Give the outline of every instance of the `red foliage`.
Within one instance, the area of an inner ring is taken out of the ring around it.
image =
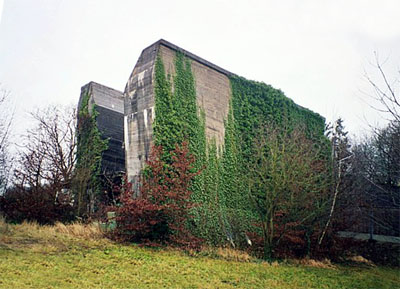
[[[61,222],[72,221],[74,218],[73,213],[73,209],[69,201],[62,198],[62,194],[56,195],[56,189],[44,186],[36,189],[29,189],[22,187],[16,187],[8,191],[2,196],[0,196],[0,213],[2,213],[8,221],[18,223],[25,220],[30,221],[35,221],[41,224],[52,224],[57,221],[63,221]]]
[[[112,236],[121,241],[129,241],[149,243],[156,241],[162,242],[167,229],[165,217],[162,210],[162,207],[157,204],[152,203],[149,199],[142,196],[137,198],[132,198],[131,184],[126,182],[123,186],[120,199],[121,206],[115,206],[108,209],[110,211],[115,211],[117,215],[116,219],[117,223],[117,228],[112,232]]]
[[[195,161],[194,156],[190,154],[187,142],[183,142],[181,146],[176,145],[174,150],[170,152],[171,154],[172,164],[167,164],[162,160],[163,150],[160,146],[153,147],[147,166],[141,181],[140,194],[134,198],[131,184],[127,183],[122,190],[120,198],[121,206],[115,206],[109,209],[117,212],[117,229],[112,233],[116,238],[125,241],[133,241],[147,244],[152,243],[176,245],[188,247],[196,247],[199,242],[186,228],[186,224],[190,220],[191,216],[189,211],[194,205],[190,200],[191,192],[190,188],[193,178],[200,173],[194,169],[193,165]]]

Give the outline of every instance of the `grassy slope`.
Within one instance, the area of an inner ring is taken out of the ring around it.
[[[244,254],[222,251],[213,258],[209,257],[210,254],[199,254],[194,257],[176,250],[159,250],[140,248],[136,246],[125,246],[114,244],[102,238],[95,228],[78,225],[66,226],[60,224],[54,227],[42,227],[30,224],[7,226],[0,221],[0,288],[199,288],[400,288],[400,277],[397,270],[389,268],[360,266],[344,267],[337,265],[325,268],[321,268],[308,266],[259,262]],[[243,261],[228,260],[237,258]]]

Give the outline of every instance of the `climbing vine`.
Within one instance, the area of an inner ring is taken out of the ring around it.
[[[162,146],[165,151],[170,151],[174,148],[174,143],[181,143],[183,139],[180,129],[181,129],[181,124],[179,121],[178,111],[177,109],[178,105],[171,90],[171,84],[167,79],[165,73],[164,65],[159,55],[155,64],[155,114],[156,116],[153,125],[154,142],[156,146]]]
[[[77,142],[77,160],[74,178],[74,190],[76,194],[76,202],[75,206],[77,215],[81,217],[86,217],[93,213],[94,209],[90,204],[96,204],[101,196],[101,178],[100,180],[102,154],[108,147],[108,139],[103,139],[96,123],[96,118],[98,114],[94,105],[92,109],[89,108],[89,101],[90,97],[87,92],[82,98],[78,113]]]
[[[197,160],[204,160],[206,147],[205,132],[204,113],[198,110],[196,100],[196,95],[194,79],[192,72],[190,60],[186,58],[183,54],[178,52],[176,55],[175,64],[176,75],[174,75],[173,84],[174,89],[172,93],[172,85],[165,75],[165,68],[160,56],[157,57],[155,68],[155,118],[153,128],[154,137],[156,145],[160,145],[168,152],[174,149],[176,143],[182,143],[185,139],[189,140],[189,147],[191,151],[195,156]]]
[[[324,129],[324,118],[320,115],[298,105],[284,95],[282,91],[278,90],[267,84],[254,81],[250,81],[244,78],[233,75],[230,79],[232,90],[232,100],[233,116],[235,123],[235,129],[240,142],[240,148],[241,154],[245,161],[249,161],[253,153],[253,141],[259,128],[262,126],[272,122],[279,126],[284,127],[288,130],[293,129],[295,125],[303,124],[307,131],[306,132],[309,137],[313,139],[319,139],[323,137]]]
[[[323,117],[307,109],[297,105],[280,91],[266,84],[248,80],[237,76],[231,76],[230,79],[232,91],[231,108],[225,127],[225,146],[223,158],[223,182],[226,186],[224,192],[227,197],[227,203],[232,213],[227,212],[227,218],[232,215],[230,223],[240,237],[241,232],[250,232],[258,229],[250,224],[258,221],[254,213],[249,196],[251,192],[249,184],[255,181],[249,174],[247,170],[250,164],[257,162],[254,142],[259,138],[258,134],[263,127],[272,125],[281,127],[283,132],[287,133],[300,126],[305,128],[307,137],[317,145],[323,148],[326,141],[324,134],[325,121]],[[323,152],[320,157],[324,158]],[[242,221],[236,223],[238,219]]]
[[[219,162],[217,158],[217,148],[215,144],[207,144],[205,132],[205,115],[204,111],[198,108],[197,104],[195,83],[190,60],[178,51],[175,58],[175,69],[176,73],[171,81],[167,79],[163,62],[160,56],[157,57],[155,68],[155,118],[153,128],[155,144],[167,148],[165,151],[171,150],[177,143],[187,140],[189,144],[189,149],[196,159],[194,166],[194,170],[200,170],[203,172],[192,180],[192,200],[200,205],[193,208],[194,224],[190,225],[192,231],[197,235],[207,240],[213,239],[219,234],[218,223],[218,215],[220,211],[218,204],[217,188],[219,184],[218,180]],[[168,162],[170,157],[167,153],[163,158]]]
[[[253,160],[254,141],[258,128],[272,121],[276,124],[290,128],[300,123],[304,124],[309,137],[319,139],[323,137],[324,125],[324,119],[319,115],[297,105],[280,91],[266,84],[247,80],[243,78],[235,76],[230,77],[232,96],[230,103],[229,112],[225,121],[224,147],[217,147],[215,139],[206,140],[205,127],[205,113],[197,107],[195,79],[192,72],[190,60],[178,51],[175,58],[175,73],[171,81],[167,78],[161,56],[157,57],[155,68],[155,119],[153,128],[155,144],[164,147],[167,152],[173,149],[176,144],[188,139],[190,152],[196,157],[195,168],[203,171],[194,179],[192,184],[193,202],[200,204],[193,209],[194,223],[190,225],[192,232],[213,244],[218,245],[228,240],[235,245],[244,242],[246,232],[251,231],[256,217],[251,207],[245,169],[247,163]],[[168,161],[168,154],[164,157]]]

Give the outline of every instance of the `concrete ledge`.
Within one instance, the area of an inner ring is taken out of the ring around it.
[[[343,231],[339,231],[337,236],[344,238],[351,238],[359,240],[363,240],[365,241],[370,240],[370,234],[366,233],[349,232]],[[391,243],[393,243],[400,244],[400,237],[394,236],[381,235],[377,235],[373,234],[372,239],[378,242]]]

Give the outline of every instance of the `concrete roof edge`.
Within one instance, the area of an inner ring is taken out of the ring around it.
[[[228,71],[204,59],[170,42],[163,39],[161,39],[156,42],[152,44],[144,49],[142,50],[144,51],[150,48],[152,48],[156,46],[162,45],[175,51],[178,51],[182,53],[189,58],[198,62],[221,73],[227,76],[231,76],[235,74]]]
[[[123,95],[123,92],[121,91],[110,87],[99,83],[94,81],[90,81],[90,82],[82,86],[81,88],[83,88],[87,86],[98,86],[111,90],[115,91],[122,95]]]

